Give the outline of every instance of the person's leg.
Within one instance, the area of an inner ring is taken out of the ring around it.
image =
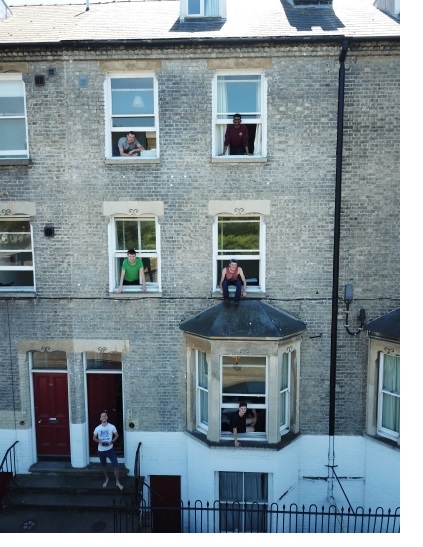
[[[123,487],[119,480],[119,472],[118,461],[115,453],[113,447],[109,452],[109,458],[113,466],[114,476],[115,476],[116,486],[121,490],[123,490]]]
[[[235,302],[238,303],[239,303],[241,295],[242,283],[240,279],[237,279],[235,282],[236,289],[235,292]]]
[[[228,302],[229,302],[229,291],[228,286],[229,288],[229,283],[227,279],[224,279],[222,283],[223,295],[223,296],[225,303]]]
[[[103,488],[105,488],[108,484],[109,481],[107,467],[107,460],[105,454],[105,452],[98,452],[99,458],[100,458],[100,462],[105,479],[105,481],[103,484]]]

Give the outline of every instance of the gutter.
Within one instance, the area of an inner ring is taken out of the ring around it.
[[[323,44],[332,43],[336,44],[345,37],[338,35],[323,36],[285,37],[280,36],[247,38],[239,37],[230,38],[210,37],[197,38],[189,37],[183,38],[161,39],[109,40],[66,40],[46,42],[20,42],[0,43],[0,50],[22,47],[26,49],[39,48],[60,48],[104,47],[108,46],[113,47],[125,46],[132,47],[156,47],[160,48],[172,46],[206,46],[216,48],[232,46],[236,46],[266,44],[321,43]],[[350,37],[349,40],[356,43],[369,42],[379,42],[383,41],[396,43],[400,41],[400,35],[391,36],[370,36]]]
[[[330,366],[329,421],[328,478],[328,490],[327,497],[330,502],[334,503],[333,491],[334,483],[336,476],[334,469],[335,454],[334,447],[335,426],[336,380],[337,333],[338,300],[339,284],[339,260],[340,238],[341,200],[342,171],[343,149],[343,133],[344,111],[345,89],[345,61],[348,49],[350,45],[348,38],[343,38],[342,47],[339,57],[340,66],[339,71],[338,96],[337,135],[336,160],[335,208],[334,217],[333,273],[332,298],[331,339]]]

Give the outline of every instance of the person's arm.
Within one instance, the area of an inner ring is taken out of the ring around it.
[[[98,434],[94,434],[93,437],[93,441],[98,444],[99,444],[100,446],[101,442],[98,437]]]
[[[247,284],[244,273],[243,272],[242,268],[239,267],[238,270],[239,277],[240,277],[243,284],[243,287],[242,292],[244,295],[245,297],[246,293],[246,290]]]
[[[255,426],[257,419],[257,413],[256,409],[251,409],[252,416],[246,419],[246,424],[248,425]]]
[[[124,278],[125,276],[125,270],[121,270],[120,283],[118,290],[119,293],[123,292],[122,291]]]
[[[139,270],[139,284],[142,285],[142,291],[146,292],[146,284],[145,280],[144,267],[143,262],[142,265],[140,269]]]
[[[220,293],[223,294],[223,289],[222,284],[226,274],[226,269],[225,267],[222,271],[221,277],[219,285],[220,289]]]
[[[114,443],[116,442],[119,437],[119,435],[116,429],[113,434],[113,437],[111,442]]]
[[[233,431],[234,441],[234,443],[235,447],[239,447],[240,446],[240,442],[237,439],[237,429],[235,426],[232,431]]]

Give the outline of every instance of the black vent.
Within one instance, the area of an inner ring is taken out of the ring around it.
[[[45,76],[43,75],[35,75],[35,85],[38,86],[44,86],[45,84]]]

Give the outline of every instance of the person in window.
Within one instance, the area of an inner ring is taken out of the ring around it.
[[[136,251],[133,249],[129,249],[127,252],[127,258],[123,261],[122,265],[120,281],[118,292],[121,293],[124,285],[141,285],[143,293],[146,289],[144,267],[143,263],[141,259],[136,257]]]
[[[220,283],[220,293],[223,294],[224,302],[226,306],[230,306],[229,293],[229,285],[235,285],[235,306],[239,305],[241,294],[246,297],[246,280],[242,268],[239,267],[236,259],[230,259],[228,267],[223,268]]]
[[[235,447],[239,447],[242,444],[237,440],[238,433],[253,432],[255,431],[254,427],[257,419],[255,409],[252,409],[252,416],[247,418],[247,404],[244,400],[239,403],[239,410],[233,414],[231,421],[231,428],[233,433],[234,439],[234,443]]]
[[[225,155],[229,146],[230,155],[251,155],[249,151],[249,142],[248,129],[246,125],[241,123],[241,115],[237,113],[233,115],[233,125],[228,125],[226,130],[224,144],[224,149],[221,155]]]
[[[118,142],[118,145],[120,156],[138,156],[141,150],[144,150],[144,148],[139,142],[136,138],[134,131],[130,131],[126,137],[121,137]]]

